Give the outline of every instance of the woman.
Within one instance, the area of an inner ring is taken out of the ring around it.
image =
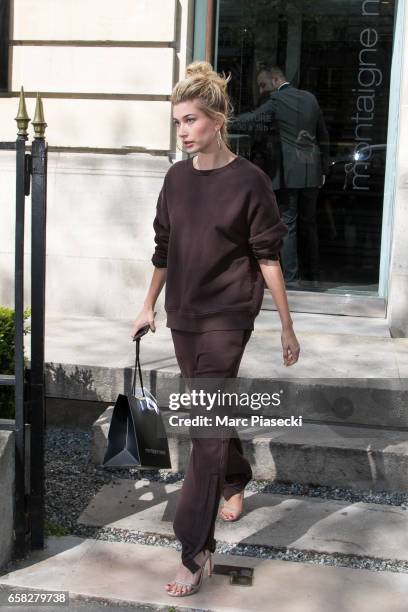
[[[155,331],[154,306],[162,288],[166,282],[165,307],[177,359],[183,378],[201,382],[235,378],[246,345],[254,327],[254,320],[261,307],[265,281],[275,302],[282,324],[283,364],[289,366],[297,362],[300,348],[294,333],[278,256],[287,227],[281,222],[270,179],[259,167],[241,156],[234,155],[227,145],[227,124],[230,119],[232,108],[227,91],[228,78],[219,76],[208,62],[194,62],[188,66],[185,79],[176,84],[171,96],[174,124],[187,152],[197,155],[173,164],[167,172],[158,200],[154,222],[156,249],[151,261],[155,267],[144,305],[133,325],[132,336],[147,323]],[[211,554],[215,549],[214,529],[221,493],[227,502],[221,512],[223,520],[236,520],[242,511],[243,491],[252,476],[250,464],[243,455],[241,441],[231,434],[208,437],[197,432],[192,438],[192,449],[173,524],[175,533],[182,545],[181,563],[174,580],[164,587],[172,597],[190,595],[200,588],[205,569],[211,574]]]

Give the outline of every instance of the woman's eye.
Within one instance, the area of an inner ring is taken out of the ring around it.
[[[189,118],[185,121],[188,123],[189,123],[195,120],[195,118]],[[177,120],[173,120],[173,125],[178,126],[179,126],[179,122]]]

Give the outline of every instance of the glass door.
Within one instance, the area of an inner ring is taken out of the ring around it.
[[[234,109],[234,117],[229,129],[231,148],[262,168],[271,178],[283,219],[290,229],[280,256],[288,290],[378,296],[390,78],[394,24],[394,0],[220,0],[218,4],[215,64],[217,71],[232,74],[229,89]]]

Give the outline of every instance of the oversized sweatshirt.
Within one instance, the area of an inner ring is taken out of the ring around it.
[[[281,220],[270,178],[257,166],[240,155],[223,167],[209,170],[199,170],[194,167],[192,158],[176,162],[168,169],[159,195],[153,224],[156,246],[151,261],[156,268],[167,268],[165,291],[165,308],[167,315],[167,327],[179,330],[203,332],[201,331],[236,329],[253,329],[255,318],[260,311],[264,290],[264,281],[258,259],[276,259],[288,228]]]

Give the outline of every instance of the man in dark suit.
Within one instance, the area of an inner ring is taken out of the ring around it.
[[[321,110],[315,96],[310,92],[298,89],[288,82],[280,67],[267,67],[260,70],[257,78],[260,94],[264,97],[268,92],[268,98],[256,110],[239,115],[232,120],[229,126],[229,131],[270,130],[273,123],[278,127],[280,155],[274,157],[279,161],[270,173],[283,221],[290,229],[284,239],[281,255],[286,285],[296,287],[299,279],[297,240],[297,226],[299,217],[299,233],[302,240],[304,255],[302,262],[304,266],[304,278],[314,284],[318,282],[318,240],[316,218],[316,205],[319,189],[324,183],[329,161],[329,137]]]

